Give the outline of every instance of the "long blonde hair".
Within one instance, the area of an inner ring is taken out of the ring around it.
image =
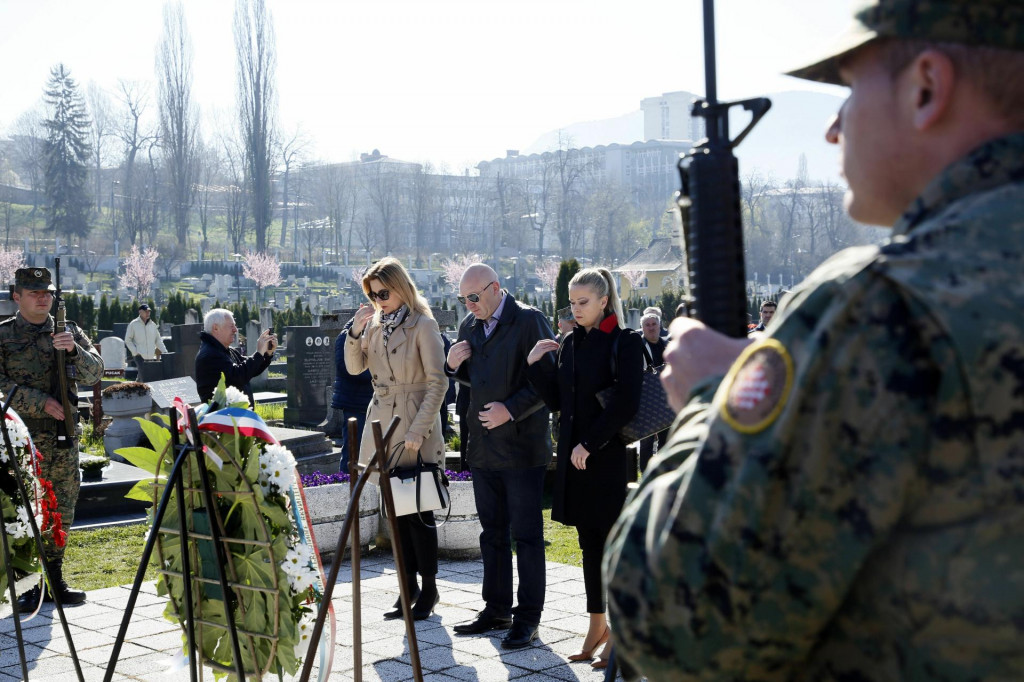
[[[428,317],[433,318],[427,301],[418,291],[408,272],[398,260],[390,256],[382,259],[371,266],[362,277],[362,287],[365,295],[376,310],[375,319],[379,321],[381,309],[378,301],[368,295],[371,291],[370,282],[375,279],[380,281],[383,287],[397,294],[410,309]]]
[[[605,268],[587,268],[577,272],[570,281],[568,286],[589,286],[597,293],[598,297],[607,296],[608,300],[604,312],[606,316],[610,314],[616,315],[617,323],[620,328],[625,328],[625,322],[620,298],[610,272]]]

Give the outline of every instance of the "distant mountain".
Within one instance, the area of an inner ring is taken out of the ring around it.
[[[737,149],[741,175],[746,175],[755,170],[763,174],[771,174],[779,183],[796,176],[801,152],[806,155],[809,179],[840,182],[837,149],[825,143],[823,135],[828,120],[838,111],[843,99],[829,94],[803,91],[789,91],[767,95],[772,101],[772,108]],[[614,143],[627,144],[643,139],[643,113],[638,110],[618,117],[571,124],[545,134],[524,150],[524,154],[537,153],[557,148],[560,133],[570,139],[576,148]],[[748,115],[740,109],[730,120],[731,132],[734,137],[748,121]]]

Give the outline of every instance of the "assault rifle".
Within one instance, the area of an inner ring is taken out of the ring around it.
[[[680,159],[678,166],[681,180],[681,189],[677,196],[689,289],[689,316],[699,319],[713,329],[736,338],[745,336],[747,331],[746,296],[738,163],[732,151],[771,107],[771,101],[765,97],[733,102],[718,102],[717,97],[713,0],[703,0],[706,99],[694,102],[691,114],[705,119],[706,137]],[[735,139],[730,139],[728,115],[731,107],[741,106],[752,114],[751,120]]]
[[[54,349],[55,357],[55,370],[57,374],[57,383],[64,414],[64,421],[58,421],[57,428],[57,440],[56,447],[63,449],[70,448],[76,434],[77,420],[77,408],[72,404],[69,391],[68,370],[65,350]],[[55,257],[55,299],[57,305],[54,328],[55,333],[69,331],[66,322],[66,306],[62,294],[60,274],[60,257]]]

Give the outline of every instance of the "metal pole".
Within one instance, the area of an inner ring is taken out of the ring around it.
[[[339,535],[335,556],[343,556],[346,539],[349,535],[353,521],[353,510],[356,518],[358,518],[358,508],[359,496],[368,479],[369,474],[377,467],[377,461],[372,459],[360,476],[351,496],[341,531]],[[299,678],[300,682],[308,682],[312,670],[313,658],[316,651],[317,643],[320,639],[327,614],[327,609],[321,608],[315,621],[310,639],[310,643]],[[329,603],[332,597],[341,562],[336,559],[332,564],[325,586],[322,603]],[[398,417],[394,417],[389,425],[388,429],[384,436],[384,442],[388,443],[400,420]],[[379,430],[379,421],[374,422]]]
[[[361,556],[359,503],[355,505],[356,519],[351,528],[352,547],[351,556],[351,567],[353,614],[353,682],[362,682],[361,596]],[[357,418],[349,418],[347,422],[350,484],[350,500],[356,498],[355,490],[359,467],[358,461],[359,457],[358,422]],[[340,562],[344,556],[336,554],[334,562]]]
[[[403,555],[391,487],[387,469],[387,451],[390,441],[386,441],[382,438],[379,420],[372,423],[375,445],[381,495],[390,527],[392,540],[392,551],[396,567],[401,601],[409,646],[410,661],[412,666],[413,677],[416,682],[423,682],[417,639],[412,614],[411,596],[405,577],[405,561]]]

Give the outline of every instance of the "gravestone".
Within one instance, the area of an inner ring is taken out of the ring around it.
[[[457,312],[454,310],[444,310],[436,308],[432,308],[431,311],[440,329],[449,329],[457,327],[459,321]]]
[[[126,365],[126,355],[125,344],[123,340],[116,336],[108,336],[100,341],[100,352],[104,365],[104,376],[124,376]]]
[[[253,320],[250,320],[246,325],[246,330],[245,334],[247,341],[247,347],[250,353],[255,352],[257,341],[262,331],[260,323]]]
[[[186,377],[193,376],[196,355],[201,345],[199,333],[203,328],[202,324],[173,325],[171,335],[175,350],[171,360],[173,371],[169,378]]]
[[[153,402],[157,408],[164,410],[172,406],[174,397],[180,397],[188,404],[194,406],[202,402],[199,398],[195,379],[189,376],[185,376],[166,380],[150,382],[148,385],[150,389]]]
[[[341,329],[323,329],[319,327],[286,327],[288,339],[287,352],[287,405],[284,411],[285,424],[297,424],[315,426],[321,422],[328,406],[335,373],[333,343]]]
[[[198,311],[192,308],[188,308],[185,313],[185,325],[192,325],[201,323],[200,317]]]
[[[112,324],[114,335],[123,340],[125,337],[127,329],[129,323],[120,322],[116,322]]]
[[[262,329],[273,329],[273,308],[269,307],[261,307],[259,316],[260,318],[260,325]]]

